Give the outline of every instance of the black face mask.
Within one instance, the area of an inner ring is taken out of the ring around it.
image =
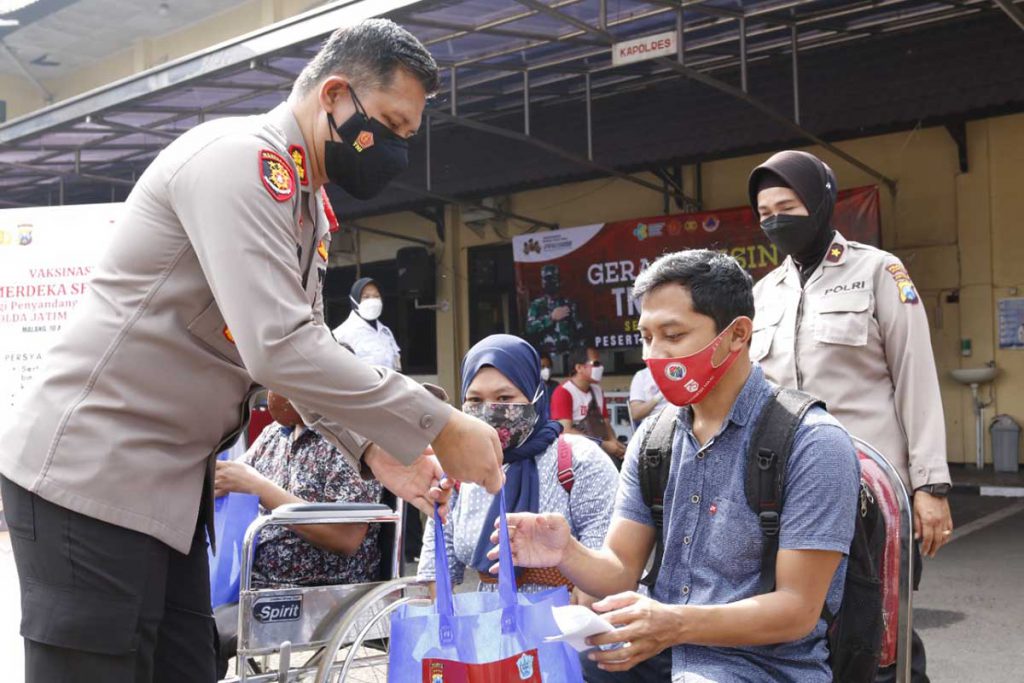
[[[786,214],[778,214],[761,221],[761,227],[768,238],[784,256],[791,256],[799,262],[806,260],[809,250],[813,250],[816,245],[818,230],[812,217]]]
[[[560,289],[560,283],[559,279],[553,278],[548,278],[543,280],[542,285],[543,290],[546,294],[553,295],[558,293]]]
[[[337,125],[331,113],[327,113],[329,125],[337,132],[342,141],[329,140],[325,142],[325,170],[329,179],[355,198],[363,200],[372,198],[381,192],[387,184],[408,167],[408,143],[379,121],[367,115],[354,91],[350,89],[356,111],[342,126]]]

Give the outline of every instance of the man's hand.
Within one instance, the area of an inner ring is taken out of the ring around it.
[[[214,486],[214,497],[220,497],[232,492],[246,494],[259,495],[258,489],[262,483],[266,481],[265,477],[248,464],[238,461],[217,461],[216,466]]]
[[[528,513],[514,513],[507,516],[510,541],[514,565],[518,567],[557,567],[562,561],[571,539],[570,529],[567,521],[562,515],[555,513],[538,514]],[[496,529],[491,536],[492,543],[498,544],[499,534],[497,527],[499,520],[495,520]],[[492,560],[498,559],[498,547],[489,550],[488,558]],[[491,573],[498,573],[498,563],[489,568]]]
[[[497,433],[493,427],[478,419],[456,410],[451,416],[448,422],[436,438],[432,445],[437,457],[448,476],[458,480],[472,482],[480,485],[492,494],[497,494],[504,483],[504,475],[502,468],[503,454]]]
[[[563,320],[571,314],[571,310],[569,306],[562,305],[553,309],[550,315],[551,319],[556,322]]]
[[[934,496],[924,491],[918,490],[913,494],[914,529],[915,539],[921,540],[921,551],[925,556],[934,557],[940,548],[950,540],[952,535],[953,525],[948,499],[941,497]]]
[[[603,450],[613,457],[620,460],[624,458],[626,450],[626,447],[617,439],[606,439],[601,445]]]
[[[363,460],[371,470],[377,480],[389,490],[427,515],[432,518],[435,503],[439,504],[439,514],[444,522],[447,518],[447,503],[451,494],[452,482],[446,479],[437,460],[429,448],[409,466],[404,465],[374,443],[369,447],[364,455]]]
[[[595,650],[588,654],[589,659],[597,662],[600,669],[610,671],[625,671],[654,656],[675,644],[673,634],[678,632],[681,619],[678,611],[669,606],[633,592],[627,592],[610,596],[592,604],[592,609],[603,616],[614,626],[620,627],[613,631],[588,638],[588,643],[595,646],[619,643],[628,643],[623,647],[612,650]]]

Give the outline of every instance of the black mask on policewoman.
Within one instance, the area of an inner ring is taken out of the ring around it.
[[[366,200],[378,195],[391,181],[408,167],[408,143],[375,118],[369,117],[352,88],[349,89],[356,110],[349,119],[339,126],[331,113],[327,113],[329,126],[340,136],[341,141],[329,140],[325,142],[325,170],[329,179],[357,199]]]
[[[809,216],[782,214],[776,214],[761,221],[761,227],[767,237],[778,249],[785,256],[791,256],[800,263],[804,263],[813,258],[818,249],[819,235],[819,230],[813,218]]]

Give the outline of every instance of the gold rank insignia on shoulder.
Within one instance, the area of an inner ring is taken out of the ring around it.
[[[324,261],[328,261],[328,251],[326,246],[323,240],[320,240],[317,246],[317,252]]]
[[[363,130],[358,136],[356,140],[353,144],[353,147],[359,152],[365,151],[375,144],[373,133],[368,130]]]
[[[296,167],[300,185],[304,186],[308,186],[309,182],[306,163],[306,153],[303,147],[299,145],[291,145],[289,148],[289,154],[294,162]]]
[[[898,289],[900,302],[910,304],[916,304],[920,301],[918,293],[905,268],[902,264],[898,263],[885,267],[896,283]]]
[[[830,246],[826,258],[826,262],[835,263],[839,261],[845,249],[843,245],[838,243],[834,243]]]
[[[293,198],[295,191],[295,182],[291,166],[281,155],[274,151],[267,149],[261,149],[259,157],[260,163],[261,179],[270,196],[276,201],[283,202]]]

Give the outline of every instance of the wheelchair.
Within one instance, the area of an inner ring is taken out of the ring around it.
[[[853,441],[861,467],[861,478],[875,498],[885,520],[886,543],[882,559],[882,595],[884,628],[881,652],[881,667],[895,666],[895,679],[897,683],[910,683],[911,674],[912,610],[914,566],[912,511],[911,499],[896,470],[880,452],[862,440],[854,437]]]
[[[292,681],[372,683],[387,681],[390,614],[405,603],[430,603],[428,584],[401,577],[401,535],[404,503],[396,500],[394,508],[387,504],[338,503],[286,504],[254,520],[248,528],[242,545],[240,597],[237,607],[237,645],[234,671],[221,683],[284,683]],[[382,561],[378,581],[358,584],[254,589],[250,581],[259,536],[267,527],[313,524],[351,524],[356,523],[379,524]]]

